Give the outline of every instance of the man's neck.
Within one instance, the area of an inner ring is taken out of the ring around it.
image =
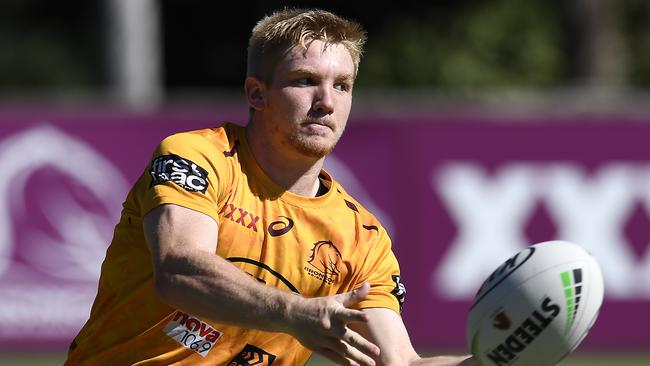
[[[314,197],[317,195],[320,186],[320,182],[318,178],[325,158],[318,159],[301,156],[297,154],[288,156],[272,146],[265,141],[263,132],[260,127],[253,125],[249,121],[249,125],[246,128],[246,136],[252,153],[258,164],[271,180],[278,185],[288,191],[301,196]]]

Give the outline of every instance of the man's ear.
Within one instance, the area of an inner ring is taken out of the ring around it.
[[[248,103],[250,107],[257,111],[264,109],[265,105],[265,84],[256,78],[249,76],[245,80],[245,91],[247,98]]]

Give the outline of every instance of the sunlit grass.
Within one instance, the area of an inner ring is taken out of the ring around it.
[[[570,355],[557,366],[650,366],[650,353],[645,354],[637,353],[616,353],[592,354],[584,352]],[[332,365],[334,364],[319,356],[313,356],[308,365],[311,366],[321,366]],[[452,352],[444,352],[447,354],[455,354]]]
[[[558,366],[646,366],[650,365],[650,353],[587,353],[583,352],[571,355],[561,362]],[[27,354],[7,353],[0,353],[0,365],[23,366],[49,366],[62,365],[65,359],[65,355],[60,353]],[[333,365],[330,361],[318,356],[313,356],[307,365],[312,366],[324,366]],[[450,352],[444,352],[449,354]]]

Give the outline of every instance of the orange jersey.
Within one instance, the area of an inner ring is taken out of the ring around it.
[[[176,134],[167,138],[159,145],[150,164],[129,193],[102,268],[98,291],[89,319],[71,345],[66,365],[88,364],[145,365],[304,365],[312,354],[290,335],[243,328],[196,317],[163,302],[154,291],[152,263],[143,232],[142,217],[160,204],[175,204],[201,212],[213,218],[219,227],[216,253],[266,285],[308,297],[325,296],[351,291],[367,281],[371,284],[370,294],[357,308],[384,307],[399,312],[405,288],[399,283],[399,268],[387,233],[377,220],[323,170],[320,178],[329,189],[326,194],[313,198],[298,196],[282,189],[271,181],[257,164],[248,147],[244,128],[226,123],[223,127]]]

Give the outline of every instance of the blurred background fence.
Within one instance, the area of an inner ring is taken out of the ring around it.
[[[602,263],[606,282],[606,300],[600,319],[585,342],[584,350],[643,352],[650,348],[650,316],[650,148],[650,2],[639,0],[529,0],[396,2],[254,1],[227,4],[203,1],[118,0],[49,2],[8,0],[0,4],[0,277],[0,350],[47,351],[63,352],[89,313],[101,261],[126,192],[144,168],[157,142],[172,132],[213,126],[224,120],[245,124],[247,111],[242,89],[249,31],[259,18],[282,6],[321,7],[362,22],[370,36],[355,88],[355,103],[348,130],[326,166],[358,199],[380,217],[392,235],[408,292],[404,316],[415,344],[422,349],[465,347],[464,322],[470,300],[485,276],[501,261],[529,243],[559,238],[576,241],[592,252]]]

